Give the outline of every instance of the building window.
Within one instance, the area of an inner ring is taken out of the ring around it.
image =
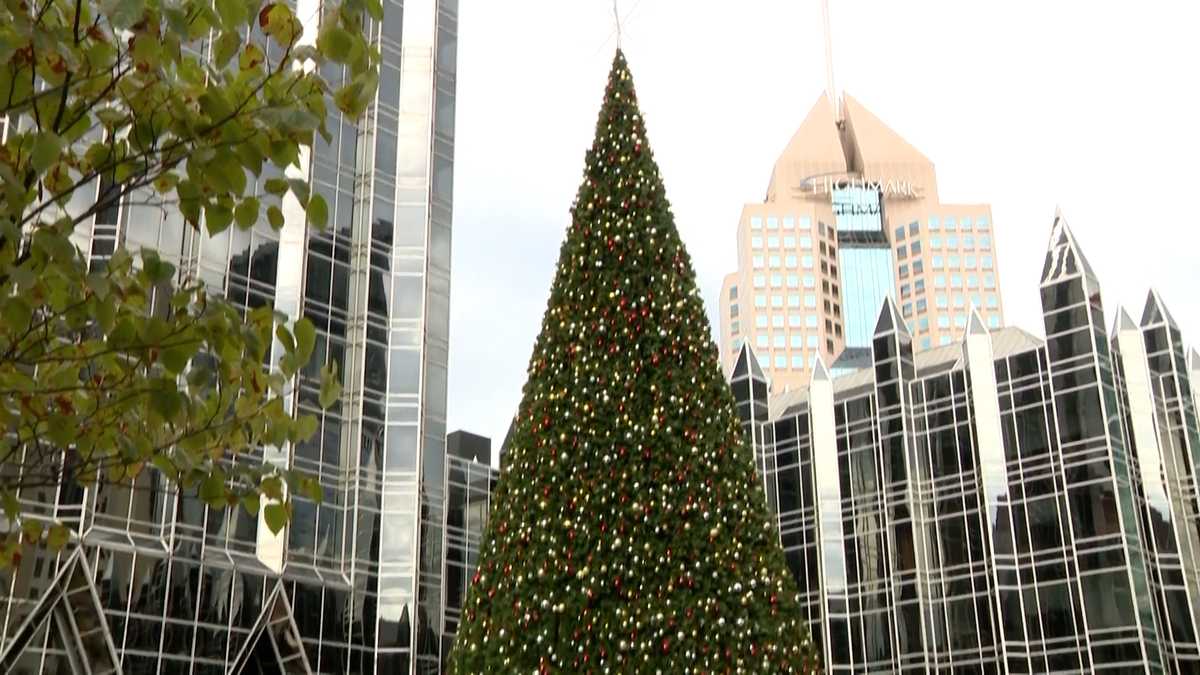
[[[896,253],[897,259],[901,260],[906,259],[907,255],[907,247],[903,245],[896,247]]]
[[[975,268],[977,263],[976,257],[973,255],[964,256],[964,267],[971,269]]]
[[[793,308],[798,308],[800,305],[800,296],[796,294],[788,294],[788,307]]]
[[[781,334],[777,334],[773,336],[773,346],[776,348],[782,348],[786,347],[787,340],[787,336]]]
[[[944,346],[950,344],[951,340],[950,336],[946,335],[941,335],[939,338],[939,345]]]
[[[899,277],[902,279],[909,277],[909,269],[908,265],[899,265]]]
[[[733,321],[731,324],[731,334],[735,336],[739,333],[740,325],[738,321]]]
[[[912,262],[912,271],[914,275],[923,273],[923,260],[916,260]]]
[[[803,284],[805,288],[815,288],[815,277],[810,274],[805,274],[803,278]]]
[[[954,319],[955,327],[962,328],[966,326],[967,316],[960,314],[955,315]]]
[[[961,288],[963,285],[963,281],[962,276],[958,274],[953,274],[955,275],[951,275],[951,287],[956,288]]]
[[[998,308],[998,299],[996,295],[989,295],[987,298],[987,304],[989,308]]]
[[[920,293],[924,292],[925,288],[925,283],[923,278],[919,278],[915,280],[914,287],[914,293]]]
[[[755,319],[756,327],[763,328],[768,327],[768,319],[767,315],[763,314],[758,314]]]
[[[921,349],[927,349],[931,348],[931,338],[927,337],[921,339]]]
[[[943,309],[948,307],[948,297],[943,294],[937,294],[935,297],[935,302],[937,307]]]
[[[769,255],[769,268],[778,268],[780,265],[780,255]]]
[[[909,224],[909,231],[910,235],[915,236],[919,233],[919,221],[914,221]]]
[[[763,334],[758,334],[756,337],[756,346],[763,349],[767,348],[769,345],[769,340],[767,335]]]
[[[763,238],[760,236],[753,236],[751,239],[751,244],[753,249],[761,249],[763,245]]]
[[[984,216],[978,216],[976,219],[976,228],[981,231],[987,230],[989,227],[989,221],[988,217]]]
[[[807,308],[815,308],[817,305],[817,299],[815,294],[805,294],[804,299],[804,306]]]
[[[934,284],[935,288],[946,288],[946,277],[943,275],[935,275],[934,280]]]
[[[771,275],[771,283],[772,287],[781,287],[783,284],[783,275],[777,273]]]
[[[930,325],[928,317],[921,317],[918,322],[919,329],[922,331],[928,331]]]
[[[805,317],[805,323],[808,328],[818,328],[818,316],[810,314]]]
[[[933,236],[930,240],[931,247],[936,249],[942,247],[942,241],[941,237]]]
[[[989,270],[993,269],[993,260],[992,256],[988,255],[980,256],[980,264],[981,268],[985,270]]]
[[[972,219],[968,216],[964,216],[961,220],[960,224],[962,230],[967,231],[972,231]]]
[[[974,237],[971,235],[964,235],[962,239],[963,243],[963,248],[968,249],[974,249]]]
[[[789,340],[791,348],[798,349],[803,347],[803,336],[798,334],[791,335]]]
[[[915,256],[920,254],[922,250],[921,243],[920,241],[914,241],[909,245],[911,255]]]
[[[800,237],[800,247],[803,249],[812,249],[812,237],[805,235]]]
[[[791,367],[794,369],[803,369],[804,365],[803,355],[796,354],[791,356]]]
[[[912,303],[904,303],[902,307],[902,315],[906,318],[911,316],[913,308]]]
[[[991,245],[991,241],[990,236],[982,235],[978,239],[979,248],[985,250],[990,249]]]
[[[943,222],[944,229],[947,231],[957,231],[957,226],[956,221],[954,217],[946,217]]]
[[[909,297],[911,290],[911,288],[909,284],[903,284],[900,288],[901,297]]]
[[[810,255],[806,255],[802,257],[801,264],[804,269],[813,269],[813,257]]]
[[[782,224],[784,229],[795,229],[795,220],[794,216],[788,216],[784,216],[782,220]]]
[[[967,288],[974,289],[979,287],[979,280],[977,275],[973,274],[969,274],[967,277]]]
[[[771,320],[772,326],[776,328],[784,328],[784,315],[774,315]]]
[[[923,312],[927,309],[927,301],[923,298],[916,300],[915,306],[918,313]]]
[[[772,216],[768,215],[767,218],[767,230],[776,230],[779,226],[778,219],[776,216]]]
[[[802,326],[802,320],[801,316],[796,314],[788,315],[788,323],[789,327],[793,327],[798,328]]]
[[[764,257],[761,255],[754,255],[752,262],[754,268],[759,269],[763,268],[764,264]]]
[[[796,238],[790,235],[783,237],[783,243],[784,247],[789,249],[795,247],[796,243]]]
[[[1000,324],[1000,317],[995,315],[988,316],[988,324],[990,328],[998,328]]]
[[[762,288],[766,286],[766,276],[761,274],[756,274],[753,278],[753,284],[755,288]]]
[[[782,369],[787,367],[787,359],[786,355],[776,355],[774,359],[776,368]]]
[[[928,220],[928,230],[936,231],[940,229],[940,223],[939,218],[935,216],[931,216]]]
[[[763,308],[767,306],[766,296],[762,294],[755,294],[755,307]]]
[[[770,367],[770,359],[768,355],[762,354],[757,355],[757,359],[761,367],[765,369]]]
[[[739,308],[737,304],[732,304],[730,307],[730,319],[737,318],[739,314]]]
[[[954,268],[960,268],[960,259],[958,255],[952,255],[948,257],[948,267],[953,269]]]
[[[769,248],[777,248],[779,245],[779,237],[774,235],[767,237],[767,244]]]
[[[737,295],[737,286],[730,286],[729,293],[729,300],[736,300],[738,296]]]
[[[799,276],[795,274],[787,274],[787,288],[799,288]]]
[[[957,249],[959,244],[957,236],[948,236],[946,239],[946,244],[947,248],[953,249]]]
[[[787,255],[786,258],[786,267],[790,269],[796,268],[797,262],[797,257],[794,255]]]
[[[943,260],[942,256],[934,255],[931,260],[931,265],[932,269],[937,270],[943,269]]]
[[[984,288],[990,290],[995,289],[995,279],[993,274],[989,273],[983,275],[984,280],[983,284]]]
[[[937,317],[937,321],[939,328],[949,328],[950,324],[950,320],[949,316],[945,315],[941,315]]]
[[[906,226],[900,226],[895,229],[895,241],[899,242],[905,239],[906,230]]]
[[[751,228],[757,230],[762,229],[763,225],[763,219],[759,216],[752,216],[750,220],[751,222]]]
[[[771,295],[771,306],[774,308],[782,308],[784,303],[783,296],[781,295]]]
[[[960,309],[965,308],[965,296],[961,294],[956,294],[954,297],[954,307]]]
[[[799,220],[799,228],[807,230],[807,229],[811,229],[811,220],[809,216],[801,216]]]

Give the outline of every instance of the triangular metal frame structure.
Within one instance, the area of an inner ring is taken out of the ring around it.
[[[279,581],[268,597],[259,616],[251,630],[250,636],[227,671],[229,675],[241,675],[250,663],[262,638],[266,636],[280,672],[285,675],[314,675],[307,658],[283,582]]]
[[[39,634],[42,627],[50,621],[65,652],[73,673],[84,675],[122,675],[122,670],[94,581],[94,577],[82,548],[78,547],[67,555],[53,581],[15,632],[7,639],[4,650],[0,654],[0,674],[6,675],[15,672],[26,649]]]

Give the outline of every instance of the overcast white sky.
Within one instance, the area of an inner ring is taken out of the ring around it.
[[[1037,284],[1055,207],[1060,204],[1103,284],[1109,325],[1121,303],[1139,320],[1148,287],[1159,288],[1186,336],[1200,345],[1200,316],[1195,295],[1200,277],[1195,197],[1200,191],[1200,93],[1195,80],[1200,57],[1200,2],[905,1],[831,0],[836,81],[936,164],[942,201],[991,203],[1006,321],[1042,335]],[[517,405],[594,127],[615,45],[611,0],[460,0],[455,198],[450,343],[449,430],[463,428],[492,437],[495,455]],[[712,319],[722,276],[735,267],[735,228],[743,203],[762,201],[774,161],[824,87],[824,60],[819,0],[620,0],[625,50],[679,230],[693,258]]]

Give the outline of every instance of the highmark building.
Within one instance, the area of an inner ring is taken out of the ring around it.
[[[818,359],[809,385],[773,395],[750,345],[741,348],[731,381],[745,430],[755,445],[770,505],[776,511],[784,548],[829,673],[928,672],[1001,673],[1200,673],[1200,435],[1195,414],[1200,395],[1200,353],[1186,359],[1180,332],[1158,295],[1151,292],[1139,321],[1120,310],[1108,334],[1098,280],[1061,215],[1055,219],[1040,285],[1046,339],[1012,328],[990,328],[979,310],[972,308],[963,336],[950,344],[924,350],[892,299],[884,299],[871,331],[865,366],[836,377]]]
[[[149,246],[242,307],[272,306],[290,318],[309,317],[317,327],[316,359],[299,377],[291,407],[318,416],[321,428],[311,441],[240,461],[272,461],[316,473],[325,492],[320,505],[295,497],[295,518],[279,538],[242,510],[217,511],[172,490],[148,471],[133,489],[39,490],[20,494],[27,515],[65,519],[78,525],[82,541],[56,556],[28,555],[14,573],[0,577],[0,673],[439,673],[450,638],[445,634],[444,546],[461,544],[464,528],[446,513],[447,486],[456,496],[477,477],[454,461],[454,481],[447,472],[445,415],[458,0],[386,0],[383,22],[368,24],[369,37],[382,54],[378,94],[359,125],[335,118],[330,142],[318,141],[302,169],[330,206],[331,226],[324,233],[306,229],[303,213],[293,209],[279,232],[263,222],[245,232],[232,229],[213,238],[184,226],[180,214],[131,204],[103,211],[79,230],[77,241],[98,265],[116,248]],[[323,413],[317,404],[316,375],[325,360],[341,364],[343,395],[338,405]],[[300,0],[297,15],[319,17],[315,2]],[[343,74],[332,66],[325,75],[336,84]]]
[[[819,359],[831,365],[834,373],[853,370],[868,362],[875,317],[883,297],[893,297],[919,349],[947,345],[963,334],[973,304],[989,328],[1003,325],[991,208],[985,204],[944,204],[939,200],[933,163],[850,96],[844,95],[836,104],[822,94],[776,161],[764,202],[745,205],[738,227],[738,269],[724,279],[720,302],[720,338],[722,362],[728,375],[744,342],[752,346],[776,391],[806,384]]]

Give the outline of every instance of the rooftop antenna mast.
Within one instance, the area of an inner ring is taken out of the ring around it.
[[[835,85],[833,63],[832,38],[830,17],[829,0],[820,0],[822,14],[824,34],[826,80],[826,93],[834,109],[835,120],[839,123],[843,120],[839,96]]]
[[[621,21],[618,8],[618,0],[613,0],[613,11],[615,24],[616,38],[616,43],[617,49],[621,49]]]

